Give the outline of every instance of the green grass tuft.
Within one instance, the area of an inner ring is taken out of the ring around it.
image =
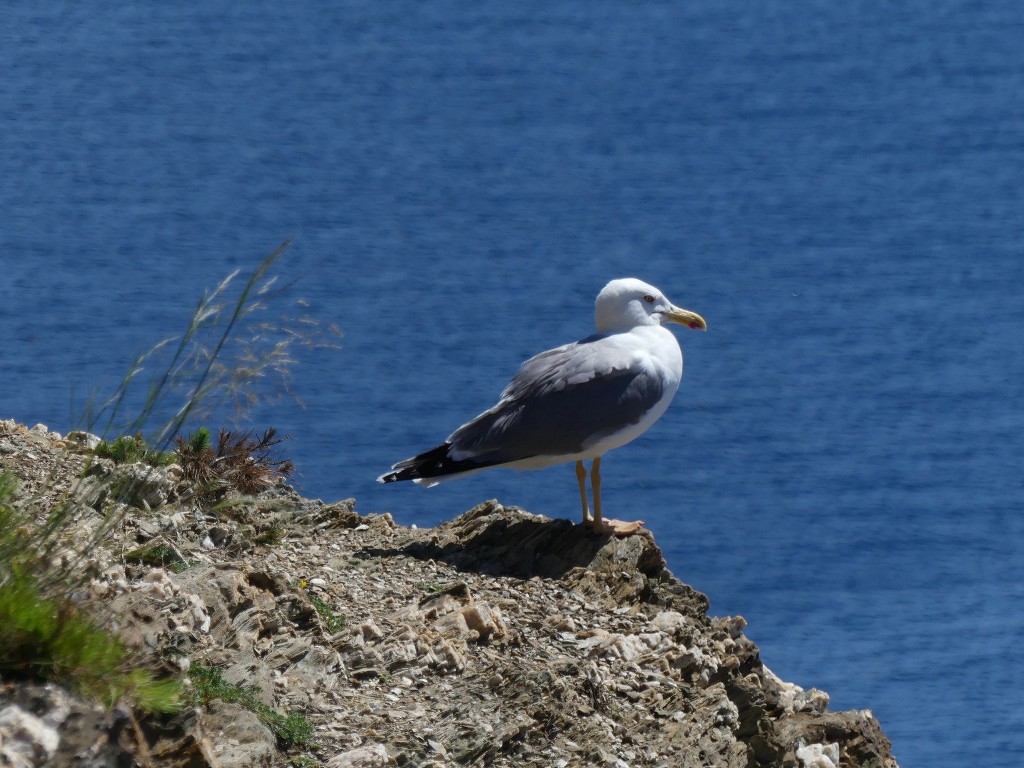
[[[283,542],[286,531],[285,527],[279,523],[274,523],[262,531],[253,538],[253,543],[262,546],[276,546]]]
[[[209,428],[203,426],[199,428],[183,442],[182,447],[179,447],[179,454],[183,447],[193,454],[199,454],[212,448],[212,440]]]
[[[330,634],[335,634],[341,631],[345,626],[347,619],[344,614],[335,614],[331,607],[324,601],[315,595],[309,593],[308,597],[311,603],[324,622],[325,626]]]
[[[188,673],[193,685],[193,704],[203,706],[215,699],[230,703],[237,703],[255,714],[275,735],[284,746],[302,746],[308,744],[315,728],[302,714],[293,712],[283,715],[260,701],[256,689],[227,683],[223,678],[220,668],[198,664],[192,664]]]
[[[127,463],[145,463],[155,467],[176,463],[178,459],[174,452],[151,449],[147,444],[141,433],[122,436],[112,441],[102,440],[93,452],[100,458],[107,458],[118,464]]]
[[[195,563],[184,560],[175,548],[163,545],[148,544],[128,552],[124,556],[126,561],[148,566],[168,568],[179,573],[185,570]]]
[[[0,585],[0,674],[4,677],[52,680],[66,685],[79,694],[109,707],[126,700],[149,712],[175,712],[180,704],[180,686],[176,680],[155,678],[149,671],[132,667],[135,660],[121,641],[80,612],[79,607],[68,598],[43,594],[33,578],[16,566],[5,573]]]
[[[280,741],[287,745],[302,746],[308,744],[314,732],[314,726],[302,714],[293,712],[283,715],[262,704],[263,712],[259,711],[255,712],[272,730]]]

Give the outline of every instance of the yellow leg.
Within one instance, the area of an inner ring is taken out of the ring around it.
[[[591,469],[591,481],[594,509],[593,521],[591,525],[592,530],[604,534],[610,534],[620,537],[632,535],[643,527],[643,521],[627,522],[610,519],[604,519],[602,515],[601,488],[601,476],[600,471],[601,457],[597,457],[593,461]],[[582,475],[578,466],[578,477],[582,483]]]
[[[586,470],[582,461],[576,461],[576,474],[579,486],[582,509],[582,515],[583,523],[586,524],[589,522],[589,509],[585,483],[586,475]]]
[[[600,466],[601,458],[600,456],[593,459],[591,470],[591,483],[593,495],[594,507],[594,517],[595,527],[599,528],[603,525],[602,514],[601,495],[600,491],[601,487],[601,483]]]

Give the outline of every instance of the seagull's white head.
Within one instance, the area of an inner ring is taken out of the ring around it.
[[[662,325],[668,322],[681,324],[697,330],[707,330],[706,322],[700,315],[673,305],[660,290],[636,278],[623,278],[610,281],[597,296],[595,308],[595,323],[598,331],[602,333],[625,331],[640,325]]]

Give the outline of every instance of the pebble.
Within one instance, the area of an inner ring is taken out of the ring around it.
[[[0,757],[4,758],[5,766],[10,760],[12,765],[21,765],[30,766],[36,764],[36,758],[40,757],[48,759],[54,755],[60,743],[60,738],[57,728],[40,717],[12,704],[0,709]]]

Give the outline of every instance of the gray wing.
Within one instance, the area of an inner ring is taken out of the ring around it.
[[[525,362],[503,393],[499,403],[448,437],[453,458],[472,457],[480,462],[503,463],[536,456],[580,453],[599,438],[635,423],[661,399],[665,389],[661,378],[641,364],[634,353],[604,342],[606,337],[595,336],[541,354]]]

